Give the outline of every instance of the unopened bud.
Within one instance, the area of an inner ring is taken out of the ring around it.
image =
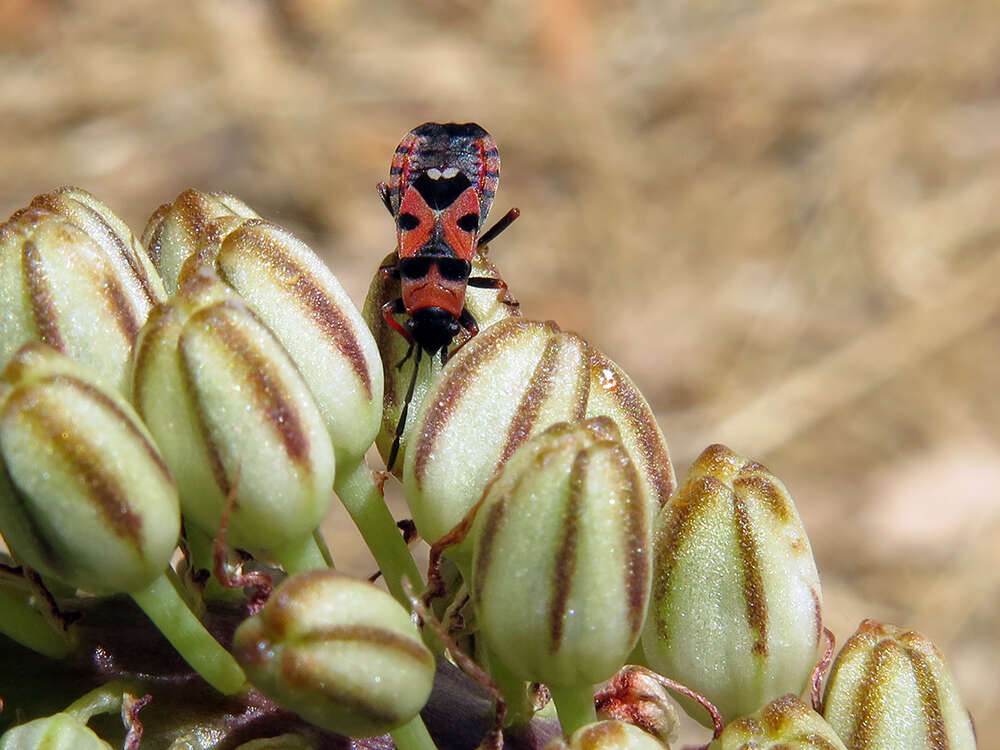
[[[728,720],[754,712],[767,702],[787,693],[799,693],[804,689],[815,661],[821,630],[821,590],[811,548],[792,500],[781,481],[761,465],[733,453],[722,445],[707,448],[694,463],[686,482],[662,510],[656,524],[653,591],[649,617],[643,633],[643,651],[650,667],[706,696]],[[684,698],[679,701],[692,716],[703,721],[705,713]]]
[[[172,294],[183,284],[182,269],[190,258],[195,258],[185,270],[185,274],[195,274],[201,265],[212,265],[224,237],[248,219],[259,218],[257,214],[241,200],[230,194],[219,192],[205,193],[192,188],[181,193],[172,203],[161,205],[152,215],[142,235],[142,243],[163,279],[168,292]]]
[[[260,613],[245,621],[236,631],[233,651],[246,670],[252,683],[270,698],[324,729],[354,737],[379,735],[411,721],[423,707],[429,697],[435,671],[435,661],[405,609],[389,595],[371,584],[325,569],[292,576],[277,589]]]
[[[360,313],[331,271],[306,244],[275,224],[252,218],[228,234],[222,243],[215,262],[218,273],[280,340],[309,386],[322,413],[340,463],[346,467],[359,462],[373,442],[381,423],[383,376],[381,362],[376,344]]]
[[[849,748],[927,750],[942,748],[953,750],[974,750],[976,743],[971,717],[964,706],[943,657],[933,643],[916,632],[866,619],[854,635],[846,642],[834,663],[826,686],[823,715]]]
[[[845,746],[833,729],[824,719],[796,696],[786,695],[773,701],[754,714],[736,719],[728,724],[719,738],[710,745],[708,750],[808,750],[846,750]]]
[[[411,429],[403,473],[406,498],[421,536],[432,543],[456,526],[482,496],[486,485],[522,442],[559,421],[577,421],[604,415],[612,417],[618,426],[620,440],[638,474],[638,481],[652,513],[666,500],[675,483],[665,440],[646,401],[619,367],[575,334],[563,332],[554,324],[514,319],[497,323],[471,340],[447,365],[426,396],[424,403]]]
[[[103,740],[84,724],[68,713],[59,713],[49,716],[43,717],[9,729],[0,738],[0,750],[112,750],[112,746]]]
[[[232,544],[253,550],[269,550],[298,542],[312,533],[321,520],[331,498],[335,464],[332,446],[315,400],[284,348],[232,291],[205,268],[165,303],[153,311],[137,342],[132,397],[176,477],[185,516],[214,537],[230,493],[236,493],[228,528]]]
[[[21,349],[6,368],[0,381],[0,447],[5,471],[0,471],[0,530],[16,557],[31,568],[68,584],[99,594],[138,591],[162,575],[176,546],[180,524],[177,490],[152,440],[131,406],[115,391],[101,387],[85,368],[43,344],[30,344]]]
[[[0,229],[0,368],[7,363],[24,343],[41,341],[86,365],[103,383],[124,393],[128,390],[129,365],[136,336],[151,308],[165,297],[164,286],[152,264],[124,222],[95,197],[77,188],[65,187],[36,197],[29,206],[16,212]]]
[[[548,743],[543,750],[669,750],[669,746],[634,725],[619,720],[603,720],[583,726],[577,730],[567,739],[557,739]]]
[[[524,680],[543,682],[555,691],[559,686],[588,686],[615,674],[635,645],[645,617],[649,593],[651,552],[649,502],[613,421],[605,417],[578,424],[559,423],[536,436],[515,451],[486,492],[472,528],[473,555],[470,582],[478,625],[490,648],[511,673]]]

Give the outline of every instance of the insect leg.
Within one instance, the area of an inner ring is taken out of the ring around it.
[[[499,220],[489,229],[481,235],[478,241],[478,246],[482,246],[486,245],[506,229],[519,217],[520,213],[519,208],[512,208]]]
[[[416,355],[413,368],[413,372],[404,401],[404,404],[395,430],[395,434],[386,466],[387,466],[387,471],[391,471],[395,463],[399,450],[402,435],[405,429],[409,407],[412,399],[420,363],[422,351],[420,347],[414,347],[411,343],[411,349],[416,348]],[[407,357],[410,356],[408,352]]]

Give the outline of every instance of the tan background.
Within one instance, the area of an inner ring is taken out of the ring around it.
[[[827,620],[842,642],[866,615],[919,629],[941,646],[976,717],[983,749],[999,746],[997,629],[1000,557],[1000,397],[1000,7],[995,2],[912,0],[831,3],[802,0],[542,0],[380,2],[357,0],[72,2],[68,0],[0,0],[0,217],[62,182],[95,192],[140,232],[153,208],[190,186],[235,192],[264,216],[289,226],[324,255],[360,305],[373,267],[393,244],[392,227],[374,191],[403,132],[426,120],[478,121],[497,137],[505,167],[495,215],[517,204],[524,216],[494,247],[494,255],[529,317],[551,318],[589,338],[622,364],[655,405],[681,474],[705,444],[716,440],[763,461],[786,480],[805,520],[823,577]],[[352,529],[336,516],[339,558],[352,570],[368,571]]]

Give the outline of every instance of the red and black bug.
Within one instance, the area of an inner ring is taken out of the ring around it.
[[[505,290],[502,280],[470,276],[476,249],[493,239],[516,219],[520,211],[512,209],[488,231],[479,233],[492,204],[499,178],[499,153],[494,139],[478,124],[424,123],[406,135],[397,148],[391,163],[389,181],[378,185],[378,192],[396,224],[397,240],[395,261],[379,269],[383,274],[401,280],[401,296],[381,306],[385,321],[411,344],[404,361],[416,350],[414,373],[388,463],[390,470],[396,456],[421,354],[440,355],[443,363],[448,358],[448,348],[463,328],[471,339],[478,331],[478,324],[464,304],[467,286]],[[402,323],[395,317],[406,315]]]

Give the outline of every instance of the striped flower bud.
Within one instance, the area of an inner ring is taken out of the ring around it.
[[[372,281],[363,309],[364,319],[372,332],[382,359],[384,374],[384,403],[381,428],[375,443],[384,461],[388,461],[398,423],[405,404],[411,377],[410,367],[399,367],[409,351],[409,344],[400,334],[387,325],[381,311],[383,305],[402,296],[400,281],[377,272]],[[502,320],[520,317],[520,312],[512,297],[499,295],[497,289],[486,289],[469,286],[466,293],[466,307],[476,320],[481,331]],[[437,358],[423,356],[409,407],[407,425],[411,424],[431,384],[440,372],[442,366]],[[484,254],[476,253],[473,258],[471,276],[502,280],[500,273]],[[392,471],[400,477],[406,443],[405,431],[398,456]],[[384,267],[398,262],[395,252],[385,257],[380,265]],[[459,337],[451,348],[452,352],[463,343],[465,337]]]
[[[148,432],[130,405],[113,390],[102,388],[83,367],[47,346],[35,343],[24,346],[7,366],[0,381],[0,446],[5,470],[0,471],[0,530],[15,556],[28,567],[71,586],[99,594],[128,593],[194,669],[223,694],[239,692],[245,679],[237,664],[197,620],[165,573],[177,543],[180,527],[180,512],[176,488]]]
[[[598,683],[618,671],[635,645],[642,627],[649,595],[651,555],[649,502],[612,419],[602,417],[575,424],[559,423],[539,434],[515,451],[484,495],[470,534],[473,544],[471,591],[480,630],[493,654],[520,680],[544,682],[552,691],[559,711],[560,688]]]
[[[201,265],[212,264],[224,237],[247,220],[259,217],[251,208],[233,195],[220,192],[207,193],[191,189],[181,193],[172,203],[161,205],[151,217],[142,235],[142,244],[164,280],[168,292],[172,294],[182,285],[181,270],[192,255],[197,259],[188,265],[187,274],[194,274]]]
[[[215,266],[221,278],[235,289],[249,308],[266,324],[284,346],[309,386],[323,415],[337,454],[338,463],[346,466],[358,463],[372,444],[381,423],[383,377],[381,361],[375,342],[360,313],[331,271],[309,247],[279,226],[252,218],[227,235],[218,252]]]
[[[178,540],[180,517],[176,488],[150,436],[129,404],[115,391],[101,387],[86,369],[49,347],[38,343],[24,346],[5,369],[0,384],[0,451],[6,471],[0,472],[0,530],[17,559],[43,574],[96,594],[131,592],[144,588],[164,573]]]
[[[231,543],[253,550],[271,550],[297,544],[314,532],[331,500],[335,464],[333,450],[318,407],[300,373],[273,334],[247,309],[236,294],[205,268],[165,303],[153,311],[137,342],[133,386],[133,401],[158,443],[177,480],[184,516],[214,537],[228,496],[235,491],[235,501],[228,527]]]
[[[606,720],[586,725],[577,730],[567,739],[558,738],[548,743],[543,750],[669,750],[669,746],[634,725],[619,720]]]
[[[166,296],[158,274],[127,226],[100,201],[79,188],[65,187],[36,197],[29,206],[16,212],[0,229],[0,365],[4,366],[24,343],[40,340],[86,365],[103,383],[124,393],[128,390],[129,365],[135,338],[151,308]]]
[[[971,717],[964,706],[943,657],[933,643],[916,632],[866,619],[854,635],[846,642],[834,662],[826,687],[824,701],[824,716],[850,750],[871,750],[905,748],[912,750],[947,748],[951,750],[974,750],[976,743]]]
[[[674,488],[674,476],[664,438],[646,401],[619,367],[577,335],[560,331],[556,324],[517,319],[499,322],[470,341],[447,365],[431,388],[412,427],[403,472],[406,498],[421,536],[432,543],[453,528],[481,498],[486,485],[517,448],[531,436],[560,421],[576,421],[603,415],[612,417],[620,430],[620,439],[638,473],[638,480],[651,509],[658,509]]]
[[[0,750],[112,750],[112,746],[103,740],[83,723],[68,713],[59,713],[40,718],[12,728],[0,736]]]
[[[709,750],[846,750],[844,745],[830,725],[819,715],[797,697],[789,694],[776,699],[754,714],[736,719],[727,725],[720,737],[709,746]]]
[[[429,697],[435,671],[435,661],[405,609],[388,594],[372,585],[330,570],[317,570],[293,576],[283,583],[260,612],[240,625],[234,637],[234,653],[246,670],[252,683],[267,696],[324,729],[354,737],[377,736],[411,721],[423,707]]]
[[[693,465],[686,482],[662,510],[656,524],[653,596],[641,644],[650,667],[705,695],[728,720],[751,713],[776,697],[803,691],[815,661],[821,630],[821,589],[810,545],[793,503],[781,481],[761,465],[736,455],[724,446],[714,445],[705,450]],[[704,721],[704,713],[683,698],[679,701],[693,717]]]

